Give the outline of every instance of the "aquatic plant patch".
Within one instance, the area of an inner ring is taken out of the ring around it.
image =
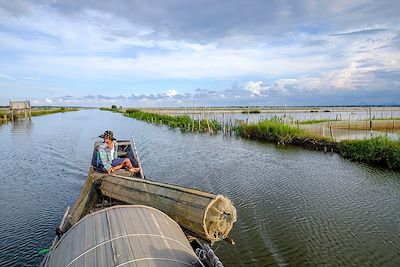
[[[386,137],[381,136],[365,140],[347,140],[339,142],[338,147],[340,153],[343,157],[351,159],[357,161],[369,163],[374,163],[386,166],[392,169],[400,169],[400,140],[393,140]]]
[[[166,125],[172,128],[179,128],[184,131],[201,132],[207,132],[216,133],[221,130],[221,125],[218,121],[214,120],[201,119],[197,120],[192,119],[191,117],[186,115],[178,116],[173,116],[162,114],[146,112],[136,109],[127,109],[124,114],[125,116],[152,123]]]

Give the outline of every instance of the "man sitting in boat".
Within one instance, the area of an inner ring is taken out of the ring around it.
[[[104,139],[104,143],[99,146],[97,152],[97,168],[101,171],[109,174],[118,170],[124,167],[130,172],[135,173],[139,172],[141,168],[135,168],[132,164],[129,158],[120,158],[117,156],[118,146],[116,140],[113,136],[113,131],[106,131],[101,135],[99,137]]]

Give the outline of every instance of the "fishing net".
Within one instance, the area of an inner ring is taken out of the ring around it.
[[[236,221],[236,210],[231,202],[228,198],[221,195],[216,195],[193,189],[135,178],[132,178],[119,175],[109,175],[102,178],[100,186],[100,191],[102,195],[110,197],[127,204],[139,204],[151,206],[162,211],[168,215],[190,234],[210,242],[220,241],[226,238]]]

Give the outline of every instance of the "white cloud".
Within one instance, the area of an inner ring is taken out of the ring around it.
[[[70,17],[59,14],[54,10],[32,6],[31,16],[4,16],[0,21],[5,27],[31,32],[33,37],[27,43],[24,36],[5,31],[0,32],[0,48],[24,51],[24,56],[10,68],[15,73],[28,73],[34,71],[36,76],[52,76],[64,78],[83,78],[90,80],[107,79],[130,80],[140,78],[148,79],[156,77],[162,79],[176,78],[197,79],[213,79],[252,76],[266,77],[281,76],[300,76],[311,73],[346,69],[354,61],[372,56],[377,63],[383,63],[388,66],[399,67],[398,57],[400,52],[384,49],[376,53],[376,48],[386,46],[398,32],[391,31],[379,32],[373,35],[337,36],[327,33],[318,36],[302,33],[293,33],[293,41],[289,40],[278,45],[256,37],[234,34],[230,36],[237,42],[247,46],[229,46],[230,41],[229,37],[222,38],[222,46],[218,41],[207,43],[171,39],[167,36],[152,38],[153,29],[143,26],[133,25],[126,20],[104,12],[91,10]],[[344,76],[338,84],[346,85]],[[308,45],[312,42],[319,45]],[[158,49],[164,50],[161,54]],[[138,50],[134,54],[130,52]]]
[[[177,95],[178,94],[177,90],[173,89],[169,90],[168,89],[168,93],[167,91],[166,96],[171,97],[173,97]]]
[[[45,98],[45,102],[48,104],[54,103],[53,102],[51,99]]]
[[[341,13],[346,22],[332,16],[330,23],[338,27],[326,27],[332,31],[327,31],[317,25],[311,29],[288,31],[279,37],[256,34],[257,27],[250,25],[253,31],[248,28],[244,31],[239,28],[229,31],[217,23],[211,29],[216,35],[203,39],[172,36],[169,30],[177,32],[173,24],[161,29],[152,22],[135,24],[129,16],[119,16],[115,13],[97,9],[93,6],[84,9],[79,3],[80,12],[64,12],[45,5],[26,4],[25,13],[17,15],[2,12],[0,3],[0,72],[7,70],[7,74],[0,74],[0,80],[12,80],[19,77],[25,87],[36,85],[33,94],[44,88],[54,87],[54,81],[80,83],[96,88],[89,83],[103,81],[102,86],[113,88],[115,80],[135,88],[137,81],[158,80],[173,81],[177,79],[196,81],[208,80],[219,81],[216,87],[222,90],[219,98],[242,97],[252,94],[254,98],[270,95],[291,95],[303,92],[338,90],[348,91],[375,86],[378,81],[371,73],[378,71],[400,71],[400,50],[393,43],[400,33],[393,21],[377,20],[370,16],[366,23],[357,23],[358,16],[347,16],[346,10],[372,3],[328,4],[323,8],[311,0],[304,4],[307,11],[315,15],[325,9],[331,14]],[[290,5],[284,4],[277,12],[277,19],[302,21],[307,19],[298,15]],[[156,94],[173,99],[180,96],[175,89],[165,92],[166,88],[177,88],[173,83],[156,89]],[[233,81],[242,84],[247,81],[240,94],[226,93],[222,87]],[[286,27],[287,23],[277,20],[276,29]],[[94,89],[86,89],[85,94],[97,94]],[[110,101],[105,99],[84,100],[89,102]],[[41,93],[41,98],[58,95]],[[384,78],[379,78],[380,85],[384,88]],[[12,87],[0,85],[0,89]],[[187,25],[191,20],[177,26]],[[12,88],[21,88],[20,84]]]
[[[263,82],[261,81],[253,82],[255,81],[250,81],[246,83],[245,88],[246,90],[251,92],[253,95],[260,96],[263,89]]]

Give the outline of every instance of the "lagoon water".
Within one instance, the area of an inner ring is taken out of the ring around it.
[[[326,154],[294,147],[278,148],[273,144],[204,134],[181,133],[178,129],[173,130],[124,117],[120,114],[96,110],[82,110],[82,111],[36,117],[30,121],[19,121],[0,126],[0,148],[2,152],[0,179],[0,266],[37,266],[42,258],[36,254],[38,250],[49,246],[66,206],[74,202],[86,177],[94,142],[99,134],[108,129],[113,130],[117,138],[128,138],[133,132],[146,176],[152,180],[178,184],[226,195],[232,199],[238,211],[238,220],[231,234],[237,245],[219,243],[213,248],[226,266],[400,266],[400,173],[351,162],[333,154]]]

